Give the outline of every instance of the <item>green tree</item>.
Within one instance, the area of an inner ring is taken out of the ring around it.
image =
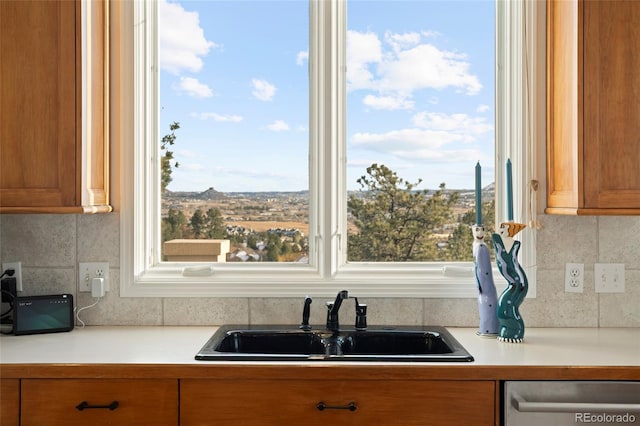
[[[279,257],[281,253],[282,246],[282,242],[279,236],[275,234],[269,234],[266,253],[264,257],[264,261],[271,261],[275,262],[279,261]]]
[[[200,238],[205,231],[206,225],[206,216],[199,207],[191,217],[190,222],[191,228],[193,232],[195,238]]]
[[[161,233],[163,242],[169,240],[183,238],[186,225],[188,221],[182,211],[171,207],[168,211],[167,217],[163,218],[161,224]]]
[[[473,261],[473,255],[472,251],[473,237],[471,226],[475,224],[475,209],[470,209],[463,215],[459,224],[448,240],[447,255],[447,260],[464,261]],[[493,247],[490,236],[494,232],[495,212],[495,201],[493,200],[482,204],[482,214],[485,230],[485,242],[492,254],[493,252]]]
[[[350,261],[410,261],[433,260],[437,253],[436,245],[437,241],[433,235],[434,231],[443,227],[452,218],[452,208],[458,198],[458,193],[446,193],[444,182],[431,196],[427,190],[415,190],[422,180],[415,183],[407,182],[386,166],[373,163],[367,170],[367,174],[357,180],[361,187],[360,192],[349,197],[348,202],[348,210],[358,231],[348,237],[348,256]]]
[[[222,216],[221,211],[217,208],[211,208],[206,212],[205,223],[205,233],[207,238],[212,239],[220,239],[225,238],[226,234],[226,230]]]
[[[164,193],[167,187],[172,180],[172,168],[179,168],[179,163],[174,160],[173,151],[168,149],[174,145],[176,138],[175,131],[180,128],[179,122],[174,122],[169,125],[170,133],[166,134],[161,140],[161,193]]]

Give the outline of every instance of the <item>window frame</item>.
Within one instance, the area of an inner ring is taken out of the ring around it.
[[[121,88],[119,112],[116,125],[133,143],[122,143],[121,164],[121,272],[120,293],[122,297],[300,297],[305,295],[332,296],[338,290],[345,288],[362,297],[392,297],[459,298],[478,297],[472,262],[346,262],[346,134],[345,121],[346,99],[346,75],[337,71],[345,68],[346,0],[310,1],[310,99],[318,101],[310,106],[310,201],[310,264],[285,263],[233,264],[159,262],[160,216],[159,168],[154,163],[159,160],[159,133],[153,112],[158,110],[159,70],[157,66],[158,44],[152,16],[157,16],[155,1],[129,2],[112,21],[120,35],[120,50],[127,52],[127,42],[134,45],[132,62],[115,63],[121,80],[131,75],[134,84],[133,96]],[[544,60],[544,44],[522,31],[522,22],[535,34],[544,33],[544,11],[529,2],[506,2],[496,1],[496,164],[504,164],[510,157],[514,166],[514,214],[528,221],[535,220],[535,192],[530,190],[535,169],[535,143],[545,132],[539,131],[541,118],[535,103],[540,102],[537,96],[530,96],[545,80],[535,68],[536,61]],[[529,298],[536,295],[535,240],[536,229],[529,227],[521,232],[522,248],[519,257],[529,280]],[[504,169],[496,166],[496,194],[504,193]],[[496,202],[496,217],[506,217],[506,207]],[[500,287],[501,276],[494,270],[496,286]],[[322,144],[323,139],[339,142]]]

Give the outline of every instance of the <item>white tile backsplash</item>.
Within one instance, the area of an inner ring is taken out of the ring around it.
[[[80,314],[88,325],[219,325],[225,323],[254,323],[298,324],[301,318],[302,300],[295,299],[235,298],[120,298],[119,293],[119,256],[120,216],[116,213],[95,215],[0,215],[0,261],[21,261],[23,266],[24,295],[71,292],[80,308],[93,302],[88,293],[77,293],[77,263],[81,261],[106,261],[110,263],[111,290],[100,304]],[[542,226],[537,238],[537,298],[525,300],[520,308],[527,327],[640,327],[640,217],[581,217],[544,215],[539,218]],[[477,299],[452,299],[371,299],[359,301],[368,304],[369,324],[421,324],[474,327],[478,325]],[[626,292],[622,294],[595,294],[593,282],[593,265],[598,262],[626,263]],[[564,265],[568,262],[585,263],[585,292],[580,294],[564,293]],[[311,323],[323,323],[326,319],[325,300],[313,300]],[[353,309],[347,307],[341,314],[341,323],[348,324],[354,321]],[[497,279],[498,294],[503,290],[502,281]]]

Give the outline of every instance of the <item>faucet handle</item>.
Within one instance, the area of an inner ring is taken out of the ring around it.
[[[311,330],[311,326],[309,325],[310,309],[310,304],[312,303],[312,299],[309,295],[305,297],[304,305],[303,309],[302,322],[299,328],[306,331]]]
[[[355,326],[356,330],[366,330],[367,326],[367,304],[359,304],[357,298],[355,298],[356,314],[356,319]]]

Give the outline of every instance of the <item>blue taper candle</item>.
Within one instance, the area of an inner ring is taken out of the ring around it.
[[[512,171],[512,164],[510,159],[507,159],[506,168],[506,177],[507,199],[507,222],[513,222],[514,218],[513,207],[513,194]]]
[[[481,193],[482,189],[481,180],[481,168],[479,160],[475,167],[475,197],[476,219],[476,224],[481,226],[482,222],[482,200]]]

